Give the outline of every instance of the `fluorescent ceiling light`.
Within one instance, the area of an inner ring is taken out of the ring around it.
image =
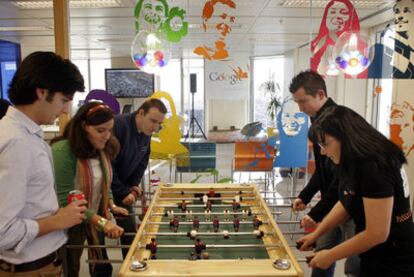
[[[3,32],[9,32],[16,31],[14,32],[23,31],[44,31],[53,30],[53,28],[52,27],[42,26],[13,26],[11,27],[0,27],[0,31]]]
[[[118,7],[122,6],[121,0],[70,0],[69,3],[70,8],[97,8]],[[20,0],[16,1],[11,2],[21,9],[45,9],[53,7],[53,0],[38,0],[34,1],[30,0]]]
[[[322,8],[326,6],[330,1],[331,0],[282,0],[284,1],[280,1],[279,5],[285,7],[293,7],[297,8],[299,7],[306,8],[310,7],[311,1],[312,3],[312,7],[318,8]],[[386,4],[388,4],[391,2],[388,0],[354,0],[356,1],[352,1],[354,7],[357,8],[378,8]]]

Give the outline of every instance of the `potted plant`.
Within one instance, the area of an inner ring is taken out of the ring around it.
[[[278,111],[281,106],[280,93],[281,92],[279,84],[275,81],[274,74],[275,73],[269,73],[269,79],[261,84],[259,88],[262,91],[266,93],[264,94],[269,94],[270,98],[270,100],[267,106],[267,113],[272,123],[272,127],[276,125],[276,119]]]

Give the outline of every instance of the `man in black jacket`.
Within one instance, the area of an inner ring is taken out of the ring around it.
[[[338,200],[338,185],[334,175],[334,166],[328,158],[320,153],[320,147],[317,141],[312,141],[316,169],[308,183],[300,193],[293,203],[293,211],[302,211],[319,190],[321,194],[321,199],[309,212],[301,221],[301,227],[306,228],[312,228],[325,217]],[[298,105],[300,110],[310,116],[312,124],[318,119],[325,109],[336,104],[332,99],[327,96],[326,84],[322,77],[318,73],[311,71],[303,71],[293,78],[289,88],[295,101]],[[315,251],[332,248],[343,240],[354,235],[354,225],[352,221],[348,221],[339,228],[337,228],[318,239]],[[348,276],[359,276],[359,259],[356,255],[348,258],[345,264],[345,274]],[[312,272],[312,277],[327,276],[334,276],[335,263],[331,267],[325,270],[314,268]]]
[[[120,144],[120,152],[113,162],[113,179],[111,187],[115,204],[124,207],[132,213],[132,206],[143,193],[139,185],[149,162],[151,135],[158,130],[165,117],[167,110],[163,102],[157,99],[148,99],[139,107],[137,111],[131,114],[118,115],[115,119],[114,129],[114,133]],[[117,224],[123,228],[127,232],[136,232],[136,227],[135,216],[131,216],[117,220]],[[130,245],[133,240],[133,236],[121,236],[121,243],[124,245]],[[129,249],[122,249],[122,253],[125,258]]]

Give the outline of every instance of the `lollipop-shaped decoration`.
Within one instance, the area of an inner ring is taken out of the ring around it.
[[[339,69],[345,73],[351,75],[356,75],[362,72],[367,69],[373,59],[374,55],[373,49],[369,48],[371,44],[369,38],[363,37],[361,34],[352,32],[344,32],[337,40],[334,48],[333,55],[336,63]]]
[[[170,46],[168,42],[161,37],[160,33],[155,33],[142,30],[137,34],[132,43],[131,48],[131,56],[133,61],[137,68],[146,72],[151,73],[156,73],[167,64],[170,57]]]

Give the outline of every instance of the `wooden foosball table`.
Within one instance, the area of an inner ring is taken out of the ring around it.
[[[144,219],[137,233],[127,256],[118,275],[123,277],[136,276],[172,276],[250,276],[303,276],[303,272],[265,202],[260,195],[255,185],[219,184],[163,184],[157,190]]]

